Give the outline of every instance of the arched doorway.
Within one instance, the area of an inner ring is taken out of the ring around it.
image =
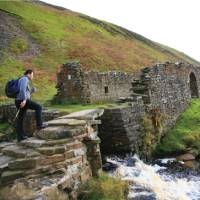
[[[190,80],[190,84],[191,98],[194,98],[199,97],[198,92],[198,90],[196,78],[194,73],[192,71],[190,74],[190,78],[189,76]]]

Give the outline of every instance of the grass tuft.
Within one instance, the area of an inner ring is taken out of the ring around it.
[[[84,187],[84,190],[88,191],[87,195],[80,198],[78,199],[81,200],[125,200],[126,198],[127,193],[128,189],[128,184],[122,180],[110,177],[104,173],[100,174],[99,178],[94,178],[87,183]]]

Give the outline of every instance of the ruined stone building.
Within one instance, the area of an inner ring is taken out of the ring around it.
[[[113,71],[107,72],[83,71],[79,62],[70,62],[63,65],[61,71],[57,75],[57,87],[56,85],[58,91],[55,97],[56,101],[64,101],[85,103],[106,102],[112,102],[116,100],[121,97],[130,97],[133,91],[131,91],[132,85],[134,83],[135,93],[145,93],[145,95],[149,94],[148,97],[151,102],[160,102],[154,99],[157,98],[166,105],[166,98],[168,99],[168,103],[172,101],[174,96],[177,96],[176,100],[184,99],[188,99],[192,97],[199,97],[199,80],[198,76],[199,72],[199,68],[191,65],[167,63],[161,64],[152,67],[141,69],[141,76],[138,80],[134,74],[123,72],[117,72]],[[147,75],[150,77],[147,80]],[[181,97],[182,94],[185,97]]]
[[[123,72],[117,72],[113,71],[109,72],[99,72],[89,71],[87,72],[82,69],[79,62],[70,62],[72,63],[67,63],[63,65],[61,70],[57,77],[57,86],[58,92],[55,98],[56,101],[59,102],[63,101],[87,103],[106,102],[112,102],[121,97],[127,97],[131,94],[130,90],[131,84],[134,78],[132,74],[130,74]]]

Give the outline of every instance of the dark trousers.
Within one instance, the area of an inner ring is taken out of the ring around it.
[[[25,132],[24,134],[23,123],[24,119],[26,115],[27,109],[35,110],[35,115],[37,127],[40,127],[42,124],[42,109],[41,105],[38,104],[34,102],[29,99],[27,99],[25,106],[23,108],[20,108],[20,107],[20,102],[21,104],[22,100],[15,100],[15,104],[18,110],[19,108],[21,109],[20,110],[20,111],[16,120],[16,127],[17,137],[18,141],[22,140],[24,136],[26,136]]]

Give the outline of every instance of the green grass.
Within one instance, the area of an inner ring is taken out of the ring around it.
[[[94,178],[88,182],[84,189],[90,193],[86,196],[78,199],[81,200],[125,200],[127,192],[128,184],[121,180],[110,177],[104,173],[103,173],[98,177],[100,178]]]
[[[175,127],[170,130],[166,135],[163,140],[161,144],[158,145],[156,152],[159,154],[170,155],[185,152],[195,152],[196,154],[200,154],[200,99],[195,99],[193,100],[192,100],[189,107],[182,113],[175,126]]]
[[[26,40],[21,38],[17,38],[17,37],[13,39],[12,40],[10,43],[9,48],[8,46],[8,51],[17,55],[19,55],[23,53],[28,50],[28,45]]]
[[[10,126],[10,124],[5,122],[0,122],[0,132],[3,132],[7,130]]]

